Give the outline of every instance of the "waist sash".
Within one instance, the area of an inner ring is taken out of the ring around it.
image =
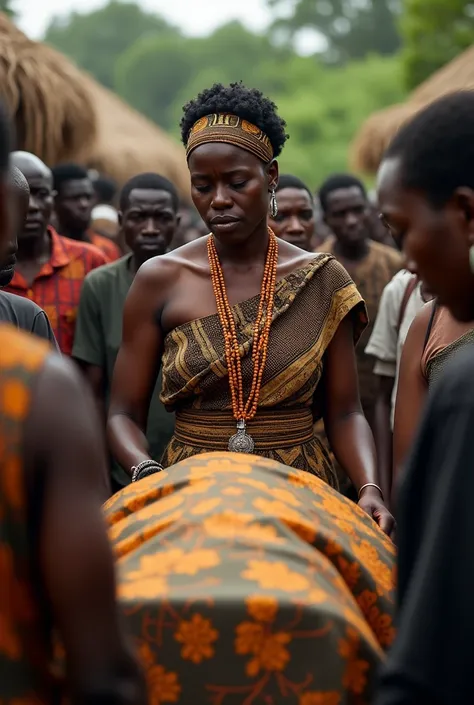
[[[286,448],[303,444],[313,440],[314,436],[312,411],[308,408],[272,410],[259,410],[254,418],[246,424],[247,433],[252,436],[257,450],[271,450],[275,448]],[[174,437],[182,443],[187,445],[210,450],[227,450],[229,439],[236,431],[236,421],[230,412],[213,412],[201,410],[190,409],[177,412]]]

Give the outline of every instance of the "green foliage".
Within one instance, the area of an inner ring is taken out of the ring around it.
[[[403,60],[407,87],[413,88],[429,77],[434,72],[450,61],[474,43],[474,2],[469,2],[465,0],[405,0],[405,10],[401,23],[401,29],[404,40]]]
[[[11,18],[14,18],[16,14],[14,7],[13,7],[15,3],[10,0],[0,0],[0,12],[2,12]]]
[[[400,48],[400,40],[397,28],[397,17],[401,8],[401,0],[267,0],[268,5],[285,18],[275,21],[274,29],[292,38],[301,30],[314,30],[324,41],[322,55],[325,60],[332,63],[341,63],[353,59],[363,58],[372,53],[384,55],[394,54]]]
[[[187,38],[156,16],[147,14],[136,5],[112,1],[104,9],[85,15],[72,14],[61,26],[56,20],[47,32],[49,41],[67,53],[81,66],[87,69],[100,81],[111,87],[129,103],[166,129],[178,140],[183,105],[205,88],[217,81],[225,83],[242,80],[247,85],[257,87],[277,103],[280,113],[287,120],[290,139],[282,153],[281,168],[299,175],[314,189],[329,172],[347,169],[348,147],[361,123],[373,111],[404,99],[401,65],[397,56],[370,56],[343,65],[329,67],[317,57],[301,57],[286,44],[278,44],[272,36],[254,34],[237,22],[225,25],[206,38]]]
[[[45,41],[58,49],[71,58],[79,65],[91,73],[104,85],[110,88],[114,88],[115,68],[116,62],[122,53],[137,40],[146,38],[146,34],[178,36],[178,32],[163,19],[155,14],[145,12],[135,2],[121,2],[117,0],[110,0],[109,4],[102,8],[86,14],[74,12],[65,19],[54,19],[46,32]]]

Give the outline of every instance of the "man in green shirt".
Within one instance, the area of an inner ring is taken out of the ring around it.
[[[72,356],[79,362],[91,384],[105,421],[110,394],[114,366],[122,338],[122,322],[125,300],[138,268],[151,257],[162,255],[168,250],[179,223],[178,213],[179,201],[177,192],[173,184],[165,178],[156,174],[148,173],[133,177],[121,191],[119,221],[124,239],[131,252],[117,261],[94,270],[86,277],[82,288]],[[159,400],[161,373],[151,399],[146,436],[152,457],[159,460],[174,430],[174,415],[167,412]],[[112,467],[113,490],[117,490],[130,482],[130,476],[114,461]]]

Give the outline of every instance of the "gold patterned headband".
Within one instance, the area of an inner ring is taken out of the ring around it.
[[[192,151],[200,145],[211,142],[217,142],[226,143],[240,147],[248,151],[266,163],[270,162],[273,158],[273,150],[270,140],[262,130],[253,124],[233,114],[210,114],[199,119],[193,126],[190,131],[186,148],[186,156],[188,160]]]

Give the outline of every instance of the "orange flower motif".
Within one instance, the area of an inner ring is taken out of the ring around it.
[[[213,658],[215,651],[212,645],[218,638],[218,632],[212,626],[210,620],[204,618],[199,614],[193,614],[191,621],[181,621],[175,636],[176,641],[180,642],[183,646],[181,653],[183,659],[191,661],[196,664],[200,664],[203,660]]]
[[[246,672],[249,677],[254,677],[258,675],[261,670],[268,671],[276,671],[280,672],[284,670],[290,659],[290,654],[286,646],[291,640],[291,634],[284,632],[278,632],[278,633],[266,635],[263,641],[261,649],[257,652],[252,660],[247,663],[246,668]]]
[[[204,515],[213,510],[221,504],[222,500],[218,497],[211,497],[200,502],[194,506],[191,510],[191,515]]]
[[[177,673],[171,672],[167,672],[161,665],[157,665],[150,668],[147,673],[148,693],[148,701],[149,705],[160,705],[163,703],[177,703],[181,692],[181,686],[179,685]]]
[[[300,696],[299,705],[340,705],[341,701],[341,697],[340,693],[336,692],[308,692]]]
[[[190,471],[190,478],[199,478],[217,474],[250,474],[252,471],[252,467],[250,463],[236,462],[233,457],[226,457],[226,458],[207,460],[201,465],[196,460],[196,466],[192,467]]]
[[[293,470],[288,474],[288,479],[291,484],[296,487],[304,487],[309,488],[315,491],[316,493],[321,492],[322,487],[325,483],[321,480],[307,471],[298,470]]]
[[[369,540],[363,540],[359,542],[351,541],[351,547],[355,556],[366,570],[371,574],[376,584],[378,594],[381,595],[391,592],[395,587],[392,566],[385,563],[381,560],[375,547]]]
[[[367,683],[367,676],[366,674],[369,669],[369,664],[367,661],[357,658],[360,644],[360,638],[356,630],[348,626],[346,633],[347,639],[339,639],[339,646],[338,651],[341,657],[346,660],[346,667],[343,679],[343,684],[346,689],[352,693],[359,695],[363,693]]]
[[[240,496],[242,495],[244,491],[240,488],[236,487],[228,487],[223,490],[222,493],[223,494],[227,496]]]
[[[221,562],[217,551],[209,549],[202,549],[183,554],[183,556],[172,572],[181,575],[196,575],[199,571],[217,566]]]
[[[316,539],[317,532],[316,529],[315,524],[309,521],[302,516],[301,516],[298,521],[295,521],[287,519],[283,519],[283,523],[285,523],[300,539],[309,544],[313,544]]]
[[[228,511],[221,514],[214,515],[207,518],[203,521],[202,526],[209,536],[232,539],[241,538],[253,539],[261,541],[273,541],[278,540],[278,536],[276,528],[272,526],[263,526],[259,524],[248,524],[253,519],[252,515],[236,513]]]
[[[211,480],[201,479],[195,479],[190,481],[190,483],[187,487],[182,490],[184,494],[205,494],[209,489],[215,485],[215,481]]]
[[[154,521],[159,515],[163,515],[170,511],[175,510],[183,504],[185,498],[180,494],[173,493],[175,494],[160,498],[157,502],[158,495],[153,496],[154,492],[154,488],[150,488],[152,497],[149,502],[146,500],[144,508],[140,508],[140,520],[144,521],[149,519]],[[125,508],[129,511],[136,511],[132,508],[138,505],[135,502],[142,504],[142,498],[133,498],[128,502],[125,503]],[[145,482],[148,478],[132,484],[140,485],[141,482]]]
[[[250,616],[254,618],[258,622],[269,623],[274,621],[278,610],[278,602],[275,597],[264,595],[257,595],[248,596],[246,601],[247,609]]]
[[[296,510],[289,507],[279,500],[272,500],[261,497],[253,500],[253,506],[267,516],[277,517],[282,520],[297,523],[301,520],[301,516]]]
[[[271,496],[294,507],[298,507],[301,506],[301,502],[295,497],[293,493],[288,490],[284,489],[277,488],[273,488],[269,491]]]
[[[244,655],[256,653],[261,649],[265,636],[265,628],[263,625],[247,621],[249,622],[243,622],[237,626],[236,631],[235,650],[237,655]]]
[[[330,601],[331,597],[327,592],[320,588],[315,588],[310,590],[306,599],[306,603],[315,605],[317,604],[321,604],[325,602]]]
[[[146,642],[141,642],[138,649],[138,654],[141,662],[145,669],[152,667],[155,662],[155,658],[148,643]]]
[[[289,592],[307,590],[309,586],[309,582],[307,578],[301,574],[290,570],[286,564],[282,562],[274,562],[261,560],[252,560],[248,562],[248,568],[240,575],[244,579],[257,582],[261,588],[268,589],[280,589]]]
[[[359,564],[357,562],[349,563],[344,557],[340,556],[337,561],[340,572],[350,590],[353,590],[359,581],[361,572]]]
[[[243,485],[251,487],[254,489],[260,490],[264,492],[268,493],[268,486],[263,482],[259,480],[255,480],[254,478],[241,477],[243,478],[238,478],[238,482]]]

